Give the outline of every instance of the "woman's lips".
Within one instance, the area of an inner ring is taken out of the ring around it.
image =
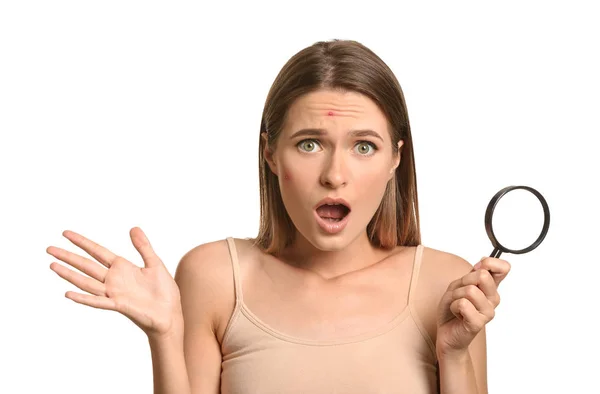
[[[339,205],[343,205],[349,210],[347,211],[351,211],[351,207],[349,203],[342,198],[340,198],[326,197],[317,203],[314,207],[315,210],[319,208],[320,206],[328,204],[330,205],[335,204]]]
[[[329,234],[336,234],[342,231],[346,226],[349,220],[350,212],[347,213],[342,219],[338,220],[332,220],[322,217],[318,214],[316,208],[313,212],[316,219],[317,223],[321,229],[325,232]]]
[[[348,222],[351,211],[350,205],[347,201],[342,198],[336,197],[330,197],[328,196],[317,203],[313,208],[313,213],[315,217],[317,223],[323,232],[330,234],[336,234],[342,231],[346,226]],[[345,215],[339,220],[333,220],[319,216],[318,209],[324,205],[342,205],[346,208],[345,211]]]

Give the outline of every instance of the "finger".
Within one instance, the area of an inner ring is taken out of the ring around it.
[[[462,284],[463,277],[462,277],[455,280],[450,283],[447,289],[447,291],[452,291],[460,287],[464,286],[463,282]]]
[[[73,253],[57,247],[50,246],[46,250],[47,253],[60,260],[76,268],[87,275],[103,283],[107,274],[107,269],[101,266],[96,262]]]
[[[110,267],[117,256],[113,253],[107,249],[86,238],[79,234],[68,230],[64,230],[63,235],[71,242],[85,251],[99,262],[108,268]]]
[[[55,272],[62,278],[66,280],[82,290],[95,295],[105,295],[105,285],[102,283],[92,278],[86,277],[57,263],[51,263],[50,268]]]
[[[88,295],[69,291],[65,293],[65,297],[70,299],[80,304],[90,306],[98,309],[111,310],[116,310],[114,301],[106,297],[93,295]]]
[[[486,315],[489,319],[493,318],[494,314],[495,306],[477,286],[473,285],[469,285],[453,290],[452,295],[452,299],[455,300],[465,298],[482,314]]]
[[[497,290],[497,284],[492,276],[488,270],[482,269],[477,269],[479,270],[473,271],[461,278],[462,287],[472,285],[477,286],[486,297],[490,301],[496,306],[500,303],[500,298],[499,294]]]
[[[511,268],[511,264],[504,260],[496,258],[486,257],[479,262],[475,267],[477,269],[484,269],[489,271],[497,286],[505,279]]]
[[[459,278],[451,282],[447,290],[454,290],[460,287],[462,287],[469,284],[476,284],[476,279],[478,275],[476,270],[473,270]]]
[[[450,309],[454,315],[458,318],[462,320],[465,327],[469,332],[473,333],[477,333],[484,327],[487,322],[484,316],[479,313],[475,307],[470,301],[465,298],[461,298],[454,301],[450,304]]]
[[[130,237],[134,246],[141,256],[147,268],[159,265],[161,261],[156,254],[153,249],[148,239],[140,227],[135,227],[130,230]]]

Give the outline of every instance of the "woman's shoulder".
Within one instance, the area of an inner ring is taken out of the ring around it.
[[[250,239],[231,238],[235,250],[231,250],[229,245],[227,239],[221,239],[200,244],[194,247],[184,254],[179,263],[178,268],[184,269],[190,273],[201,273],[204,275],[216,274],[222,271],[227,271],[231,274],[232,262],[232,253],[238,255],[244,255],[257,248],[252,243]]]
[[[472,269],[472,265],[461,257],[455,254],[424,246],[414,300],[414,307],[417,314],[428,334],[434,343],[437,333],[437,314],[439,304],[450,283],[466,274]]]
[[[180,260],[177,266],[176,275],[179,273],[194,277],[194,279],[206,278],[207,279],[224,271],[227,266],[227,262],[229,258],[229,250],[225,239],[207,242],[200,244],[187,251]]]
[[[423,246],[423,253],[419,278],[420,281],[427,281],[429,285],[445,284],[445,288],[452,281],[461,277],[473,269],[473,265],[463,258],[453,253],[435,249],[431,247]]]
[[[210,319],[215,333],[218,339],[222,337],[227,322],[235,306],[235,297],[232,265],[229,247],[225,238],[200,244],[195,246],[183,255],[176,268],[175,280],[179,287],[181,296],[181,300],[184,310],[188,309],[188,316],[184,316],[187,320],[189,316],[194,322],[201,318]],[[202,313],[203,317],[195,316]]]

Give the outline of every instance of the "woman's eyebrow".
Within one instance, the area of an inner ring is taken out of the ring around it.
[[[322,136],[327,134],[326,130],[322,129],[306,128],[308,129],[302,129],[292,134],[290,138],[291,139],[301,136]],[[376,132],[372,130],[368,129],[361,129],[357,130],[352,130],[347,134],[351,137],[358,137],[371,136],[380,139],[383,143],[383,138]]]

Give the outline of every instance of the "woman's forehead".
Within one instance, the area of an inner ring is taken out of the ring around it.
[[[345,92],[326,90],[322,90],[303,95],[293,102],[288,110],[287,119],[287,128],[323,127],[327,125],[334,126],[368,128],[378,129],[382,132],[387,129],[387,119],[377,105],[368,97],[355,92]]]
[[[372,114],[376,114],[383,115],[373,100],[366,96],[356,92],[348,91],[324,90],[320,90],[301,95],[292,104],[289,109],[290,113],[296,112],[315,111],[324,111],[322,115],[327,115],[331,116],[330,112],[334,114],[342,112]]]

